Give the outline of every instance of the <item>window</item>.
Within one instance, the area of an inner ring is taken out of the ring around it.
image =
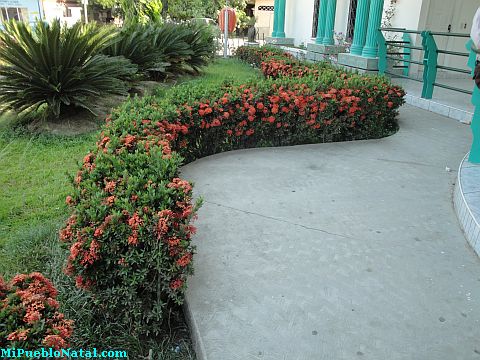
[[[354,30],[356,17],[356,12],[357,8],[358,0],[351,0],[347,28],[346,39],[352,39],[354,34]]]
[[[312,38],[316,38],[317,36],[318,29],[319,13],[320,0],[315,0],[314,5],[313,19],[312,30]],[[325,1],[327,0],[322,0]]]
[[[29,21],[28,8],[5,7],[1,8],[0,19],[0,23],[3,22],[11,20],[24,21]]]
[[[260,11],[274,11],[274,6],[259,6],[258,9]]]

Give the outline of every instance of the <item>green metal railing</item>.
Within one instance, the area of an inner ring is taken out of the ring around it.
[[[472,96],[472,103],[475,107],[475,110],[472,122],[472,128],[474,139],[469,160],[475,163],[480,163],[480,90],[472,83],[472,91],[445,84],[437,81],[438,70],[446,71],[469,75],[473,75],[476,63],[477,54],[469,34],[425,31],[417,31],[400,28],[380,28],[378,32],[377,38],[379,46],[379,73],[415,81],[423,83],[421,98],[432,99],[435,87],[441,88],[465,94]],[[464,38],[467,40],[466,45],[467,52],[449,51],[445,49],[439,49],[434,37],[445,37]],[[439,65],[438,58],[440,54],[468,58],[467,63],[470,70],[463,69],[449,66]],[[409,76],[411,63],[423,67],[423,78],[419,79]],[[402,33],[402,41],[387,40],[382,32],[387,32]],[[413,46],[411,39],[411,34],[420,35],[422,38],[422,46]],[[412,60],[412,51],[418,51],[423,52],[423,56],[422,61],[418,61]],[[395,72],[395,69],[403,69],[402,73]]]

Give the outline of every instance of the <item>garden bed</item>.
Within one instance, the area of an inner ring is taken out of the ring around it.
[[[9,127],[7,119],[2,119],[0,125],[0,151],[2,160],[0,164],[0,186],[5,190],[0,197],[0,274],[11,279],[15,274],[41,271],[52,280],[59,291],[58,299],[62,305],[62,310],[68,317],[76,320],[75,332],[72,347],[91,346],[100,337],[95,331],[91,314],[82,306],[86,299],[82,291],[76,289],[74,284],[66,278],[62,271],[66,255],[58,240],[58,231],[65,219],[66,206],[65,198],[71,190],[66,173],[72,174],[80,161],[92,146],[98,136],[98,132],[78,136],[58,136],[46,134],[32,134],[21,128],[13,129]],[[133,337],[126,336],[104,339],[103,346],[129,349],[132,358],[137,358],[136,354],[144,356],[152,349],[154,358],[169,359],[191,359],[195,356],[191,348],[187,329],[182,315],[178,309],[171,314],[165,337],[160,337],[158,341],[152,341],[143,344]],[[204,75],[198,77],[184,76],[172,82],[168,86],[184,84],[202,84],[206,86],[219,86],[225,81],[239,81],[253,79],[259,76],[259,72],[240,62],[219,60],[205,69]],[[157,85],[159,87],[165,90],[165,85]]]
[[[151,348],[160,358],[190,356],[190,350],[175,352],[171,336],[166,338],[167,345],[158,344],[159,335],[168,333],[172,321],[183,324],[177,308],[182,304],[188,278],[192,274],[195,249],[191,242],[195,229],[192,223],[200,203],[192,200],[192,184],[179,177],[180,166],[195,159],[225,151],[246,148],[379,138],[393,134],[398,128],[396,120],[398,109],[403,103],[404,91],[380,77],[366,77],[336,69],[327,64],[312,65],[296,60],[280,51],[268,48],[240,48],[237,55],[240,59],[261,69],[265,78],[260,80],[260,73],[237,60],[223,61],[210,68],[206,76],[169,89],[162,87],[145,97],[131,99],[114,112],[105,125],[71,179],[73,187],[66,199],[71,216],[60,232],[60,238],[69,250],[67,255],[59,246],[53,232],[65,209],[55,197],[50,203],[58,209],[58,216],[46,217],[40,225],[53,224],[41,237],[27,220],[24,224],[31,229],[31,251],[22,250],[17,242],[10,240],[5,244],[0,256],[12,257],[3,273],[44,271],[59,288],[62,307],[67,315],[76,320],[75,345],[126,348],[135,356],[146,356]],[[64,271],[75,280],[76,287],[58,271],[68,256],[68,261]],[[50,169],[58,180],[65,169]],[[37,262],[24,266],[32,253]],[[32,146],[36,139],[30,139],[26,147]],[[47,156],[43,161],[47,165],[51,159]],[[84,149],[90,138],[77,151]],[[180,325],[180,335],[186,329]]]

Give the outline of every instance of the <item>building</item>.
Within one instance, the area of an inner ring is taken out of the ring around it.
[[[0,27],[2,22],[8,21],[13,19],[33,23],[38,19],[42,19],[47,21],[51,21],[58,18],[63,22],[70,26],[82,20],[83,9],[81,4],[74,0],[69,1],[49,0],[0,0]]]
[[[34,0],[0,0],[0,27],[3,22],[8,21],[13,19],[23,21],[34,22],[37,18],[41,18],[43,12],[40,1]]]
[[[70,26],[71,26],[77,22],[82,20],[83,9],[81,4],[74,0],[69,1],[49,0],[41,0],[42,5],[44,12],[44,19],[50,22],[55,19],[59,19],[63,22]]]
[[[447,0],[275,0],[274,9],[274,27],[270,41],[274,43],[299,46],[303,45],[308,46],[311,60],[315,60],[326,54],[345,53],[344,41],[351,46],[350,54],[338,56],[339,63],[363,70],[375,70],[377,66],[376,58],[377,54],[376,30],[381,27],[402,28],[417,31],[429,30],[450,33],[469,33],[474,13],[480,4],[478,0],[451,1]],[[439,49],[451,51],[465,51],[465,38],[439,37],[436,39]],[[468,69],[464,58],[440,56],[439,61],[446,66],[453,66]],[[412,42],[417,45],[421,44],[421,37],[413,33]],[[419,66],[411,66],[411,73],[421,72]]]
[[[271,36],[273,31],[274,21],[274,0],[250,0],[247,6],[252,6],[253,10],[251,15],[255,17],[256,21],[255,28],[257,29],[258,35],[260,39],[265,39]]]

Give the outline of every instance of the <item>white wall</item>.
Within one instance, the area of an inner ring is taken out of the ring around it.
[[[448,26],[451,25],[451,33],[464,33],[469,34],[475,12],[480,5],[480,1],[476,0],[444,1],[442,0],[425,0],[424,7],[420,24],[423,29],[428,29],[433,31],[448,32]],[[434,36],[439,49],[453,51],[466,52],[465,44],[469,39],[461,38]],[[460,57],[449,55],[439,55],[439,63],[443,65],[469,70],[466,64],[468,60],[464,57]],[[450,77],[465,77],[465,75],[457,74],[453,72],[445,72]]]
[[[412,30],[418,30],[420,15],[422,7],[422,0],[402,0],[397,2],[395,15],[392,19],[392,27],[404,28]],[[386,0],[384,10],[387,10],[390,4],[390,0]]]
[[[272,11],[259,10],[259,6],[274,6],[274,0],[255,0],[255,11],[256,25],[255,25],[260,35],[261,39],[264,35],[266,38],[271,36],[273,30],[273,26],[274,12]]]
[[[314,6],[314,0],[286,0],[285,32],[287,37],[295,39],[295,45],[297,46],[302,43],[306,44],[312,41],[311,35],[312,35],[313,16]]]
[[[314,0],[287,0],[286,7],[286,23],[285,28],[286,36],[295,39],[295,45],[306,44],[315,40],[312,37],[313,20],[314,10]],[[335,31],[338,32],[346,33],[350,1],[348,0],[338,0],[336,16]]]

